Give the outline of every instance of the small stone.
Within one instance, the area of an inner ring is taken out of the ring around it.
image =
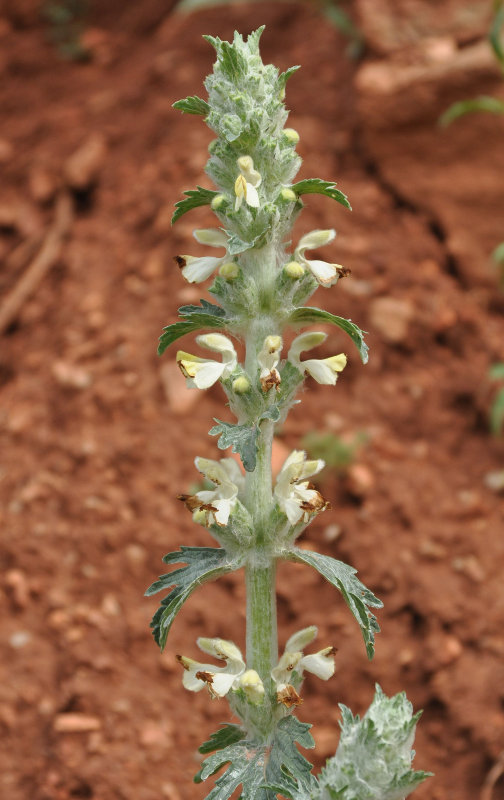
[[[11,592],[12,598],[16,607],[21,610],[26,608],[29,603],[30,597],[28,582],[25,573],[17,569],[11,569],[6,572],[5,577],[5,584]]]
[[[345,479],[345,483],[348,490],[353,494],[359,497],[364,496],[374,487],[375,481],[373,474],[369,468],[363,464],[352,464],[349,468]]]
[[[427,559],[438,560],[445,558],[448,553],[447,549],[442,545],[429,538],[426,538],[421,541],[419,545],[419,554]]]
[[[342,530],[341,526],[337,524],[331,524],[326,527],[323,532],[324,539],[329,542],[333,542],[341,536]]]
[[[392,344],[397,344],[403,342],[407,337],[410,323],[413,318],[414,312],[412,304],[408,301],[392,297],[380,297],[371,301],[370,306],[370,312],[371,326],[378,330],[385,342]]]
[[[119,616],[121,613],[121,608],[120,604],[115,595],[111,594],[104,595],[101,605],[101,610],[105,615],[110,617]]]
[[[501,471],[496,471],[487,473],[484,478],[484,482],[486,486],[490,489],[495,492],[499,492],[504,491],[504,470],[499,470]]]
[[[415,655],[414,651],[410,648],[404,648],[399,651],[398,658],[399,665],[403,667],[407,667],[414,661]]]
[[[64,174],[68,185],[73,189],[80,191],[84,191],[92,187],[97,181],[106,159],[107,150],[104,138],[99,134],[92,134],[71,157],[67,160],[64,170]]]
[[[0,163],[6,163],[11,160],[14,154],[14,149],[10,141],[4,138],[0,138]]]
[[[34,166],[29,174],[29,187],[30,193],[34,201],[43,205],[51,201],[55,195],[57,190],[57,183],[53,175],[45,168],[41,166]]]
[[[148,748],[153,747],[166,747],[171,742],[171,738],[165,726],[155,722],[151,721],[143,725],[139,733],[139,738],[141,745]]]
[[[27,631],[18,631],[9,636],[9,642],[10,646],[14,649],[20,649],[24,647],[31,641],[32,637],[31,633]]]
[[[144,564],[147,558],[147,552],[145,548],[141,545],[134,543],[132,543],[127,546],[125,551],[128,561],[132,564],[136,565],[140,565]]]
[[[469,556],[459,557],[452,560],[452,568],[457,572],[459,572],[465,575],[471,580],[476,583],[482,583],[485,579],[486,575],[478,559],[473,555],[467,555]]]
[[[92,376],[88,371],[83,368],[64,361],[56,361],[52,367],[52,372],[55,379],[61,386],[79,390],[87,389],[92,384]]]
[[[101,722],[98,718],[81,713],[62,713],[57,715],[53,723],[54,730],[59,733],[76,733],[98,731],[102,727]]]

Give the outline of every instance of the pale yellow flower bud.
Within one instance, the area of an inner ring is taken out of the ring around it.
[[[288,188],[283,188],[280,194],[281,198],[287,202],[295,202],[298,198],[296,194],[293,190]]]
[[[265,692],[263,684],[260,677],[256,671],[251,669],[244,672],[240,679],[240,686],[244,691],[248,699],[252,704],[256,705],[262,702]]]
[[[192,516],[194,523],[204,526],[206,525],[207,513],[203,509],[199,508],[194,511]]]
[[[237,277],[239,273],[239,266],[234,262],[225,262],[219,269],[219,275],[227,279],[233,279]]]
[[[219,210],[226,201],[226,197],[222,194],[218,194],[213,198],[211,202],[211,206],[212,210]]]
[[[302,277],[305,273],[305,269],[298,261],[292,261],[284,266],[284,270],[287,275],[293,279],[298,279]]]
[[[291,143],[295,145],[299,142],[300,137],[298,133],[295,129],[291,128],[286,128],[283,132],[284,137]]]
[[[232,386],[233,391],[237,394],[244,394],[249,390],[251,385],[249,380],[243,375],[237,378],[233,381]]]

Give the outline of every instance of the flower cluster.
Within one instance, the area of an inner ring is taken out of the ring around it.
[[[233,642],[220,639],[201,638],[197,640],[198,647],[205,653],[225,662],[225,667],[218,667],[212,664],[202,663],[185,656],[178,655],[177,659],[184,669],[183,684],[186,689],[197,692],[206,687],[212,698],[222,698],[230,692],[243,691],[248,701],[254,705],[261,704],[265,694],[264,684],[256,671],[247,668],[241,652]],[[299,631],[288,639],[284,652],[277,665],[271,672],[277,700],[288,708],[301,704],[302,700],[298,692],[303,679],[303,673],[307,671],[324,680],[328,680],[335,673],[335,647],[329,646],[314,654],[304,655],[303,650],[316,638],[318,630],[314,625]]]

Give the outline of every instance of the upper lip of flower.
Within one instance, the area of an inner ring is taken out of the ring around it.
[[[321,260],[308,260],[304,254],[306,250],[314,249],[329,243],[334,240],[336,233],[334,229],[328,229],[326,230],[315,230],[306,234],[301,238],[295,251],[294,257],[296,261],[307,267],[321,285],[328,287],[336,283],[338,279],[348,273],[346,269],[337,264],[335,264]]]
[[[211,359],[205,359],[183,351],[177,351],[177,363],[187,380],[188,386],[203,389],[209,388],[221,378],[229,377],[236,368],[238,363],[236,351],[230,339],[222,334],[212,333],[197,336],[196,341],[199,345],[222,355],[222,362]]]
[[[314,654],[304,655],[303,649],[315,639],[318,631],[314,625],[296,632],[287,642],[284,652],[275,668],[271,672],[272,678],[277,686],[277,694],[286,693],[284,697],[278,697],[279,701],[289,705],[298,704],[300,700],[295,688],[290,686],[292,681],[301,678],[304,670],[308,671],[325,680],[329,679],[334,673],[335,669],[334,659],[335,647],[329,646]],[[293,693],[285,692],[289,687],[293,689]]]
[[[226,667],[218,667],[213,664],[207,664],[182,656],[177,656],[177,660],[181,663],[184,668],[183,683],[186,688],[192,691],[199,691],[206,686],[213,697],[223,697],[228,693],[239,678],[247,669],[241,653],[234,643],[220,639],[209,639],[200,637],[196,642],[202,651],[226,662]]]
[[[198,283],[207,279],[227,259],[227,252],[223,257],[201,256],[201,257],[186,255],[180,256],[176,256],[175,260],[181,269],[183,277],[190,283]],[[226,233],[221,229],[214,228],[210,229],[198,229],[193,231],[193,236],[199,243],[214,247],[223,247],[227,249],[228,243],[228,239]]]
[[[342,353],[325,359],[308,359],[304,361],[300,361],[300,355],[303,351],[312,349],[322,343],[327,339],[327,334],[320,332],[307,332],[295,338],[288,353],[287,359],[301,372],[310,374],[318,383],[329,385],[335,385],[337,380],[337,373],[343,370],[346,365],[347,361],[346,355]]]

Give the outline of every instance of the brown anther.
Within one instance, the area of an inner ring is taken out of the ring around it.
[[[187,670],[190,668],[184,663],[184,657],[178,654],[174,657],[176,657],[176,659],[186,671]]]
[[[346,267],[341,266],[337,266],[336,269],[337,274],[340,278],[344,278],[350,275],[351,273],[351,269]]]
[[[268,392],[272,387],[278,388],[281,382],[280,376],[277,370],[273,369],[266,377],[261,378],[261,384],[263,392]]]
[[[288,684],[277,692],[277,701],[284,704],[288,708],[295,706],[301,705],[303,703],[303,699],[299,695],[293,686]]]
[[[304,501],[300,504],[300,508],[304,511],[311,514],[318,513],[331,507],[329,503],[317,490],[315,498],[309,501]],[[308,488],[312,488],[311,486]]]
[[[186,506],[186,508],[192,512],[198,509],[209,512],[216,512],[218,509],[212,505],[203,503],[199,499],[196,495],[191,495],[181,494],[177,495],[177,499],[183,502]]]
[[[178,255],[173,257],[173,259],[179,268],[181,269],[186,266],[186,259],[183,257]]]
[[[209,685],[213,684],[213,674],[207,671],[199,671],[195,673],[195,677],[200,680]]]

